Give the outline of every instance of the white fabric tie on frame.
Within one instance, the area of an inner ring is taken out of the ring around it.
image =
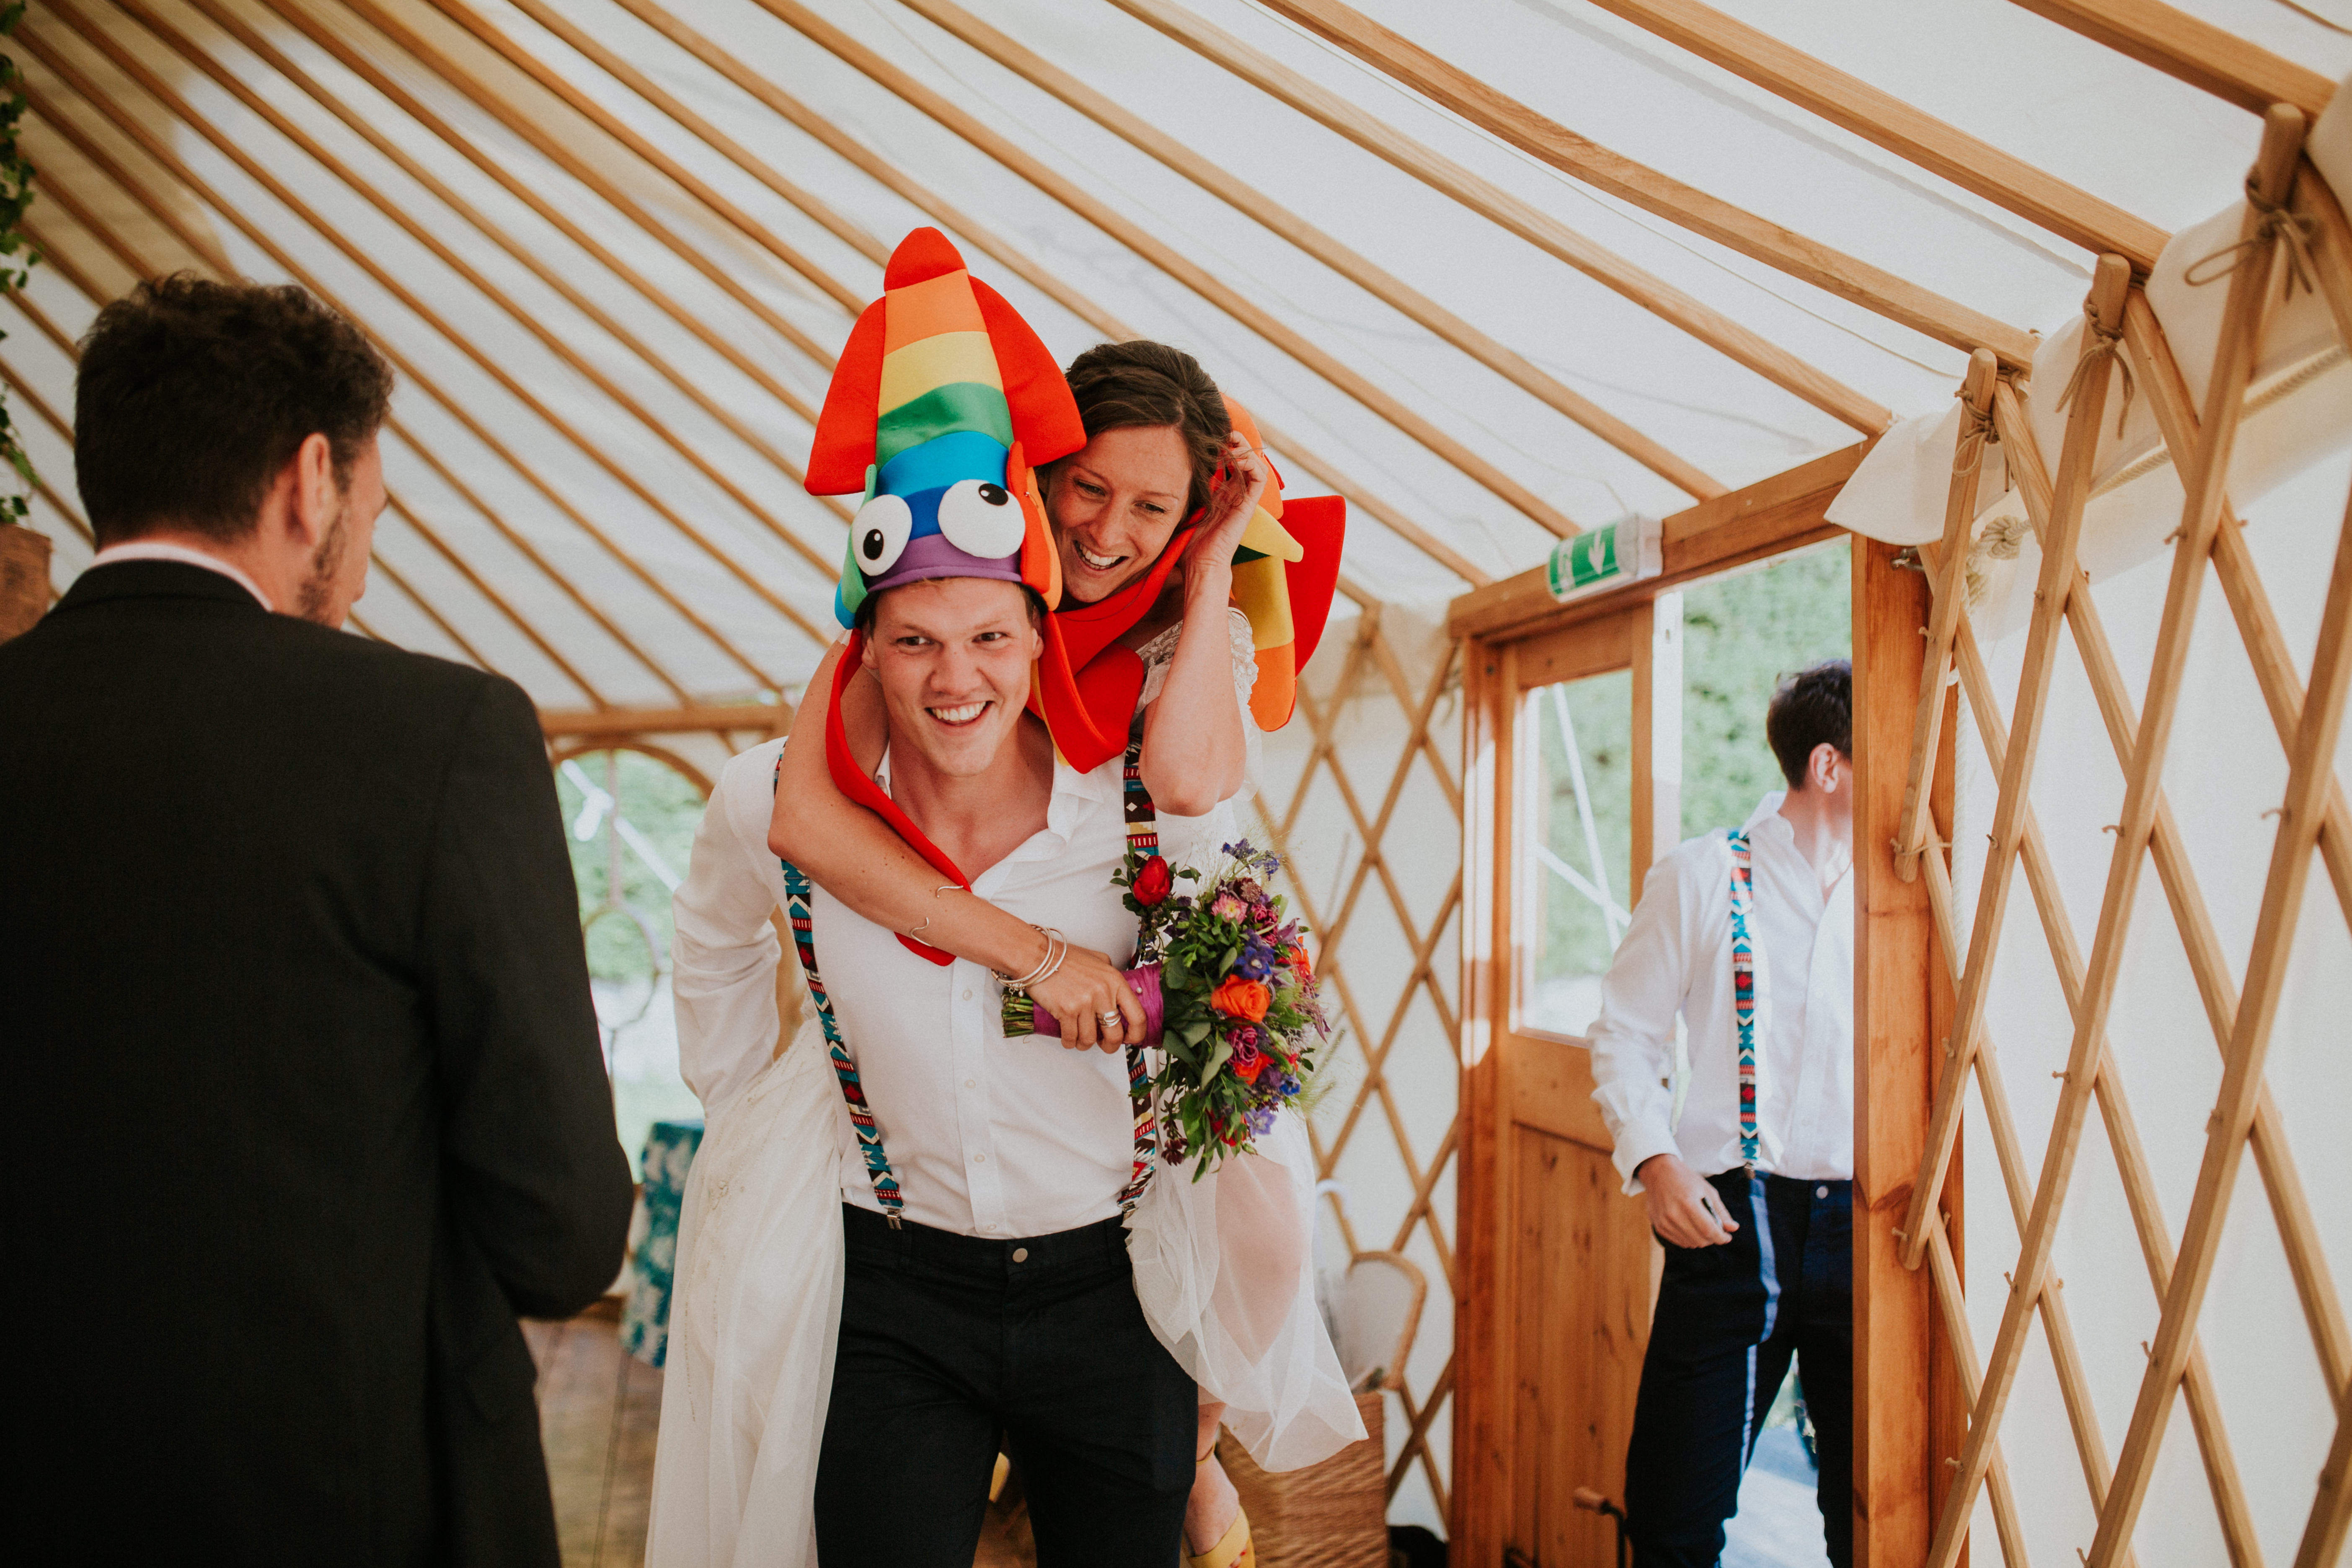
[[[2336,341],[2326,303],[2312,290],[2297,289],[2273,310],[2249,388],[2248,411],[2232,452],[2229,489],[2237,496],[2260,494],[2352,440],[2352,364]],[[2179,518],[2183,491],[2146,395],[2136,395],[2102,424],[2092,496],[2085,508],[2078,547],[2079,563],[2095,583],[2158,554]],[[1961,427],[1961,410],[1957,403],[1900,421],[1882,437],[1827,511],[1830,521],[1867,537],[1905,546],[1935,543],[1942,537],[1949,478]],[[2237,242],[2246,208],[2242,199],[2170,237],[2146,287],[2147,295],[2194,400],[2200,407],[2210,379],[2227,288],[2218,281],[2192,285],[2185,276],[2201,261]],[[2008,479],[2000,444],[1985,447],[1984,504],[1972,524],[1971,604],[1980,638],[1990,639],[2023,622],[2039,559],[2021,499]],[[2056,405],[2080,355],[2085,321],[2079,314],[2046,335],[2026,387],[2026,412],[2045,467],[2058,462],[2066,416]],[[2305,147],[2314,163],[2339,194],[2352,189],[2352,92],[2339,92],[2309,134]]]

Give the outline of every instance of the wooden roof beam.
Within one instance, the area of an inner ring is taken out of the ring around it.
[[[730,556],[596,443],[583,437],[466,333],[457,331],[369,251],[347,239],[235,139],[224,133],[101,28],[89,22],[68,0],[53,0],[51,9],[171,114],[190,127],[312,229],[646,506],[822,647],[833,640],[754,574]],[[29,48],[156,162],[245,233],[292,277],[354,321],[362,320],[248,218],[222,199],[148,129],[128,115],[93,80],[59,57],[53,47],[27,31],[18,34]],[[647,585],[765,687],[778,684],[701,616],[648,574]],[[385,351],[419,385],[432,386],[380,338]],[[599,532],[582,517],[582,527]]]
[[[407,381],[436,401],[508,466],[666,602],[673,599],[665,587],[558,492],[380,334],[373,340]],[[105,175],[140,204],[220,278],[237,277],[236,270],[209,240],[187,227],[169,204],[59,114],[29,80],[23,87],[35,111]],[[571,595],[586,615],[684,701],[691,700],[681,685],[596,605],[579,592],[494,512],[476,502],[485,517]],[[197,182],[189,187],[235,225],[299,282],[355,321],[359,321],[268,238],[219,199],[209,186]],[[448,479],[428,445],[407,434],[396,416],[386,426]],[[185,184],[194,177],[171,161],[163,166]],[[21,32],[17,37],[47,64],[37,42]],[[142,149],[152,158],[156,149],[146,144],[142,132]],[[110,110],[101,100],[94,106]]]
[[[902,0],[910,8],[1248,216],[1519,387],[1696,500],[1722,493],[1725,486],[1376,264],[1228,172],[950,0]]]
[[[1547,531],[1563,538],[1579,531],[1573,521],[1382,386],[1339,361],[1243,293],[1213,276],[1087,191],[796,0],[757,0],[762,8],[906,103],[917,109],[1341,391]]]
[[[1338,0],[1259,0],[1269,9],[1298,24],[1473,124],[1583,184],[1964,353],[1985,346],[2012,372],[2030,371],[2037,342],[2030,333],[1769,221],[1621,155],[1551,120]]]
[[[877,268],[886,268],[890,249],[883,241],[811,193],[783,176],[774,166],[733,139],[625,58],[541,0],[508,0],[509,3],[759,183],[821,225]],[[849,307],[854,316],[863,309],[863,303]]]
[[[754,731],[768,735],[781,733],[790,721],[791,706],[779,704],[689,704],[674,709],[632,708],[589,711],[541,708],[539,714],[544,737],[550,740],[617,740],[635,736],[711,731]]]
[[[237,76],[152,11],[142,0],[114,0],[118,7],[146,26],[166,47],[211,79],[459,276],[571,369],[598,389],[829,581],[838,574],[828,560],[717,466],[650,412],[637,397],[597,367],[534,312],[523,308],[397,201],[390,199]],[[508,252],[603,325],[610,321],[604,311],[509,245]],[[471,207],[420,168],[411,172],[467,218],[478,217]],[[614,322],[609,324],[615,336],[658,373],[665,367],[657,357]],[[718,408],[686,379],[672,372],[667,376],[709,413]],[[796,479],[805,477],[778,452],[772,459]],[[757,451],[770,455],[764,440],[746,436]]]
[[[955,233],[1113,342],[1130,340],[1142,335],[1043,266],[986,225],[853,138],[824,116],[650,0],[614,0],[635,17],[945,228]],[[1258,419],[1265,440],[1341,493],[1350,506],[1378,521],[1445,568],[1475,586],[1492,576],[1444,542],[1264,418]],[[1370,595],[1343,580],[1343,591],[1360,603],[1377,602]]]
[[[516,174],[425,103],[377,63],[291,0],[258,0],[259,4],[302,34],[429,133],[461,156],[587,254],[807,424],[815,422],[816,407],[748,353],[740,342],[694,314],[604,245],[528,181]],[[677,242],[663,229],[646,229],[649,237],[667,246]],[[194,0],[211,16],[218,0]]]
[[[1536,623],[1558,624],[1635,597],[1649,597],[1690,579],[1818,539],[1833,538],[1845,531],[1827,521],[1826,512],[1875,439],[1833,451],[1663,519],[1663,573],[1616,593],[1563,605],[1553,597],[1542,565],[1456,597],[1449,605],[1446,629],[1451,637],[1483,637],[1521,630]]]
[[[2142,276],[2151,270],[2168,236],[2165,230],[1945,122],[1898,98],[1696,0],[1591,0],[1592,4],[1856,135],[2088,251],[2124,255]]]
[[[1579,271],[1811,405],[1865,434],[1876,434],[1894,423],[1894,413],[1729,317],[1646,271],[1495,184],[1170,0],[1110,0],[1120,9],[1336,133]]]
[[[609,706],[606,699],[529,620],[521,616],[481,577],[473,567],[426,527],[387,483],[387,503],[544,655],[594,706]],[[161,272],[60,184],[45,183],[41,194],[71,213],[96,242],[113,254],[135,278],[151,278]],[[25,232],[40,248],[44,260],[97,307],[112,297],[29,216],[24,222]],[[189,232],[173,225],[175,237],[220,277],[233,276],[225,258],[216,258]],[[123,178],[126,172],[100,165],[100,172],[152,211],[158,210],[151,194]],[[415,445],[395,416],[387,418],[387,426],[396,436]],[[37,324],[57,338],[61,331],[39,313],[32,313]],[[653,673],[684,695],[658,667],[647,663]],[[578,593],[558,575],[553,579],[580,603]],[[36,102],[46,121],[55,124],[54,111]],[[30,299],[16,294],[16,304],[30,310]],[[635,648],[624,639],[623,646],[635,654]],[[88,534],[88,525],[73,519]],[[493,526],[504,527],[493,517]]]
[[[69,447],[74,444],[71,428],[20,373],[4,360],[0,360],[0,375],[28,406],[56,431]],[[96,549],[94,530],[79,510],[54,490],[45,480],[35,475],[34,485],[74,529],[87,546]],[[12,293],[10,298],[21,303],[21,298]]]
[[[686,374],[551,265],[446,184],[367,116],[362,114],[308,73],[219,0],[190,0],[191,4],[244,47],[333,115],[601,328],[742,442],[797,483],[804,479],[803,469],[695,378]],[[143,16],[144,5],[126,0],[125,8]],[[836,508],[845,522],[847,508]],[[623,273],[624,281],[643,281]],[[652,297],[649,284],[639,289]]]
[[[630,195],[590,160],[568,146],[531,115],[524,113],[409,26],[370,0],[341,0],[345,7],[543,156],[588,188],[783,340],[829,371],[834,359],[830,351],[745,285],[730,270],[691,244],[646,205]],[[293,7],[280,0],[263,0],[284,16]],[[792,405],[801,413],[807,405],[794,395]],[[814,424],[814,409],[802,416]]]
[[[704,205],[731,227],[821,291],[854,319],[867,303],[866,297],[829,272],[604,108],[463,0],[427,0],[432,6]],[[803,212],[812,211],[808,204],[831,214],[815,197],[773,174],[761,182]]]
[[[394,567],[378,548],[371,548],[370,563],[422,612],[476,666],[488,671],[492,667],[435,605]],[[73,428],[26,381],[4,361],[0,361],[0,374],[70,449],[76,445]],[[11,289],[7,296],[11,303],[70,360],[79,363],[79,346],[25,293]],[[94,550],[97,542],[90,524],[37,475],[32,482]],[[583,684],[580,689],[595,701],[593,690]]]
[[[2023,8],[2255,114],[2264,114],[2273,103],[2287,103],[2302,110],[2307,121],[2315,121],[2334,92],[2335,84],[2315,71],[2277,56],[2240,37],[2156,0],[2013,0]]]

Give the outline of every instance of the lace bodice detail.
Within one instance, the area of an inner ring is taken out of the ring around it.
[[[1229,642],[1237,700],[1245,712],[1257,676],[1254,638],[1249,620],[1240,609],[1227,608]],[[1137,650],[1146,670],[1138,710],[1156,700],[1163,691],[1182,628],[1181,620],[1153,637]]]

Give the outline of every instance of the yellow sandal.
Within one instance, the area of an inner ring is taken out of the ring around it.
[[[1250,1529],[1245,1511],[1238,1509],[1234,1519],[1220,1541],[1209,1552],[1197,1555],[1186,1554],[1187,1568],[1249,1568],[1255,1562]]]
[[[1251,1568],[1255,1562],[1251,1533],[1245,1511],[1240,1506],[1237,1500],[1235,1517],[1219,1541],[1206,1552],[1195,1556],[1187,1551],[1184,1557],[1186,1568]],[[1209,1449],[1196,1459],[1196,1469],[1216,1457],[1213,1439]]]

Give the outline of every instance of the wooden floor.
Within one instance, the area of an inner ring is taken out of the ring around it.
[[[565,1568],[635,1568],[644,1562],[650,1487],[662,1392],[662,1373],[623,1352],[618,1342],[618,1301],[610,1298],[576,1319],[555,1322],[525,1321],[524,1330],[538,1367],[541,1426]]]
[[[644,1562],[651,1480],[662,1393],[662,1373],[625,1354],[618,1344],[618,1302],[609,1299],[576,1319],[557,1322],[525,1321],[523,1327],[538,1368],[541,1425],[565,1568],[636,1568]],[[974,1568],[1034,1568],[1034,1553],[1024,1513],[992,1507],[982,1531]]]

